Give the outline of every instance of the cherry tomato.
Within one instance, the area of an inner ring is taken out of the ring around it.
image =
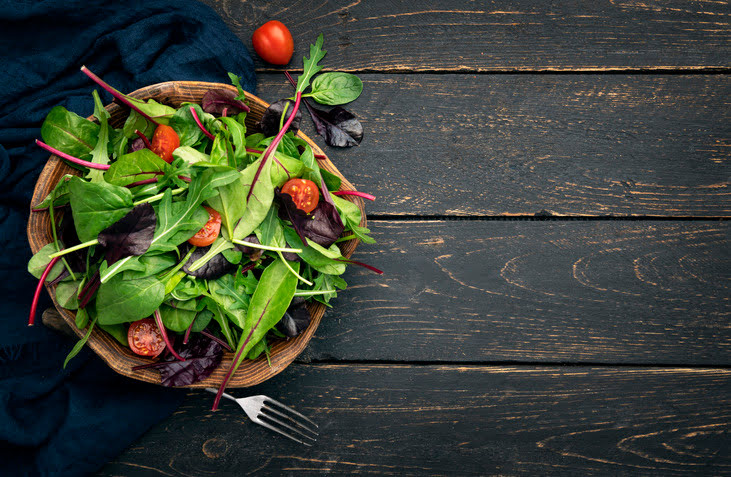
[[[155,321],[151,318],[146,318],[141,320],[131,323],[128,330],[128,342],[131,349],[136,354],[149,357],[156,357],[165,349],[166,345],[157,325]]]
[[[174,150],[178,148],[180,144],[180,140],[177,134],[173,128],[166,125],[160,124],[155,131],[151,142],[152,148],[151,150],[165,161],[171,163],[173,158],[172,155]]]
[[[205,206],[203,207],[209,212],[209,218],[207,223],[192,237],[187,241],[192,245],[199,247],[203,247],[212,244],[219,235],[221,224],[221,217],[219,213],[213,209]]]
[[[285,25],[278,21],[274,20],[266,23],[257,29],[253,34],[252,39],[253,46],[256,53],[265,61],[277,65],[284,65],[288,64],[293,54],[294,46],[292,35]]]
[[[319,201],[319,191],[316,185],[313,181],[305,179],[291,179],[285,183],[281,190],[281,192],[291,196],[297,208],[307,213],[311,212],[316,208]]]

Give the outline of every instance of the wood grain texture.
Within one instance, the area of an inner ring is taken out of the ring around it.
[[[304,131],[317,142],[358,189],[377,195],[378,201],[367,205],[368,214],[409,215],[500,215],[731,216],[729,136],[728,125],[731,118],[731,78],[727,76],[645,75],[377,75],[361,75],[365,90],[359,99],[347,107],[364,123],[365,137],[359,147],[344,149],[326,147],[306,117]],[[260,75],[259,90],[269,102],[291,94],[291,89],[281,74]]]
[[[325,64],[328,69],[347,71],[452,71],[465,72],[506,71],[603,71],[609,69],[693,69],[729,67],[729,9],[726,1],[687,2],[679,0],[617,0],[550,2],[518,2],[511,0],[496,0],[485,2],[427,0],[418,2],[403,0],[313,2],[221,0],[206,0],[223,18],[229,27],[250,48],[252,32],[266,21],[275,19],[287,24],[294,38],[296,51],[289,67],[302,68],[301,59],[320,32],[324,33],[328,54]],[[272,69],[257,58],[257,67]]]
[[[303,351],[316,330],[324,313],[325,305],[316,302],[309,305],[312,320],[306,330],[292,340],[275,342],[272,346],[269,359],[263,356],[256,360],[245,360],[229,380],[230,387],[244,387],[257,384],[275,375],[291,363],[297,355]],[[150,369],[133,370],[133,367],[153,362],[134,353],[130,349],[119,344],[117,340],[97,327],[92,331],[87,344],[97,354],[115,371],[125,376],[142,381],[158,384],[160,380],[160,372]],[[150,98],[176,108],[187,101],[199,103],[206,92],[214,88],[227,88],[235,93],[237,89],[230,85],[201,82],[180,81],[163,83],[147,86],[129,94],[132,98],[145,99]],[[31,206],[40,202],[49,194],[65,174],[81,174],[78,170],[70,167],[57,156],[52,155],[40,175],[35,186]],[[33,254],[53,241],[48,211],[35,211],[31,209],[27,230],[28,239]],[[234,352],[225,352],[223,361],[208,378],[186,387],[204,387],[219,386],[230,367],[234,357]],[[252,94],[246,94],[251,110],[246,119],[248,130],[256,130],[256,122],[260,119],[268,104]],[[62,308],[55,297],[55,286],[45,285],[54,304],[68,325],[80,339],[87,333],[75,326],[75,312]],[[120,128],[129,113],[128,109],[112,103],[106,107],[110,114],[110,125]],[[342,178],[341,190],[355,190],[352,186],[326,157],[318,160],[320,166]],[[343,256],[350,257],[358,244],[358,240],[349,240],[339,244]],[[323,152],[306,136],[300,133],[300,137],[311,145],[317,155]],[[347,200],[353,201],[363,212],[363,200],[352,196],[346,196]],[[365,214],[360,224],[365,227]]]
[[[99,476],[138,475],[195,476],[362,474],[395,475],[597,475],[722,475],[731,471],[729,447],[729,369],[702,369],[593,368],[587,367],[379,366],[293,365],[274,379],[249,391],[273,396],[313,418],[320,425],[321,437],[311,449],[276,435],[248,421],[235,403],[227,402],[215,413],[209,411],[213,395],[191,391],[186,402],[167,422],[156,427],[99,472]]]
[[[359,248],[353,257],[385,270],[381,277],[362,269],[349,269],[344,276],[350,286],[333,301],[334,308],[327,311],[316,336],[300,358],[319,360],[391,360],[401,362],[497,362],[693,364],[731,365],[731,332],[729,328],[731,271],[730,226],[725,222],[591,221],[463,221],[376,221],[369,222],[378,244]]]

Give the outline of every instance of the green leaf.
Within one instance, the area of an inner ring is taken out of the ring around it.
[[[185,332],[196,317],[195,303],[192,310],[187,307],[185,302],[173,301],[174,306],[169,306],[165,304],[161,305],[159,309],[164,326],[169,329],[176,332]],[[193,302],[195,300],[189,300]]]
[[[331,196],[336,207],[347,230],[349,230],[359,239],[365,243],[375,243],[375,239],[366,234],[370,233],[370,230],[359,225],[361,221],[361,212],[357,205],[345,199],[333,195]]]
[[[251,298],[247,311],[245,325],[239,344],[239,350],[243,346],[241,353],[241,359],[265,336],[268,331],[280,321],[292,301],[298,280],[281,260],[275,260],[262,273],[259,283]],[[291,266],[299,272],[299,262],[292,262]],[[248,343],[245,339],[251,334]],[[239,359],[235,366],[241,364]]]
[[[77,177],[72,177],[69,182],[70,202],[76,231],[81,243],[95,239],[100,232],[126,215],[133,207],[132,193],[128,189],[103,182],[93,183],[87,182]]]
[[[155,124],[149,121],[143,116],[134,110],[130,110],[130,113],[123,126],[122,131],[125,138],[129,139],[133,139],[138,137],[135,131],[138,130],[149,139],[153,136],[156,127]]]
[[[91,334],[95,324],[97,320],[93,320],[89,326],[87,332],[84,337],[79,340],[68,354],[65,359],[63,366],[65,369],[68,363],[68,362],[80,352],[83,347],[87,342]]]
[[[170,165],[150,150],[145,148],[122,156],[110,166],[110,167],[104,174],[104,179],[109,183],[114,185],[123,186],[139,181],[153,178],[159,175],[168,174],[173,169]]]
[[[180,138],[180,147],[193,146],[199,143],[204,136],[204,134],[196,123],[190,110],[189,106],[194,106],[198,115],[202,114],[202,110],[199,105],[195,105],[188,103],[184,103],[175,113],[172,117],[169,124],[176,132]]]
[[[238,94],[239,95],[235,98],[242,101],[246,99],[244,91],[240,84],[240,77],[228,71],[228,75],[233,85],[237,88]]]
[[[267,215],[274,199],[274,188],[271,179],[271,168],[272,160],[268,160],[262,169],[256,183],[252,186],[255,175],[262,159],[260,158],[241,172],[242,180],[248,196],[250,190],[253,190],[246,204],[246,208],[239,222],[234,231],[234,238],[239,239],[243,239],[254,231]]]
[[[324,38],[323,34],[320,34],[317,39],[315,45],[310,45],[310,58],[303,57],[303,62],[304,66],[302,75],[299,76],[296,89],[297,92],[303,92],[309,86],[311,78],[323,68],[317,63],[323,59],[327,51],[322,49]]]
[[[89,315],[88,311],[89,307],[88,304],[86,308],[79,309],[76,311],[75,322],[77,328],[82,329],[88,325],[89,321]]]
[[[186,276],[176,285],[175,289],[171,292],[171,296],[177,300],[184,301],[196,298],[207,293],[207,288],[204,280],[198,280],[191,276]]]
[[[319,103],[333,106],[347,103],[353,101],[358,98],[363,89],[363,84],[361,80],[358,76],[352,74],[339,72],[329,72],[318,76],[312,83],[312,91],[307,95]]]
[[[109,128],[108,120],[110,116],[108,112],[102,104],[97,90],[93,90],[92,94],[95,106],[94,115],[98,120],[100,125],[99,133],[97,142],[91,153],[92,157],[91,162],[98,164],[107,165],[109,161],[108,145],[109,141]],[[104,171],[97,169],[90,169],[85,177],[92,182],[100,182],[104,180]]]
[[[71,174],[67,174],[60,178],[60,179],[52,191],[39,203],[33,207],[40,209],[49,207],[53,198],[54,207],[65,205],[69,203],[69,198],[68,181],[74,176]]]
[[[41,127],[41,136],[45,143],[69,155],[81,158],[90,154],[97,142],[100,126],[67,110],[62,106],[55,106],[48,114]]]
[[[218,188],[219,194],[207,200],[208,205],[218,212],[221,216],[222,223],[229,237],[233,237],[235,225],[243,215],[246,208],[246,189],[244,185],[243,178],[239,175],[238,179],[231,183]]]
[[[248,307],[250,297],[241,288],[237,287],[234,278],[230,275],[224,275],[218,279],[208,281],[208,286],[211,298],[219,305],[221,309],[231,320],[235,324],[240,328],[243,328],[245,324],[246,311]]]
[[[169,121],[175,113],[176,109],[172,107],[159,103],[153,99],[149,99],[145,102],[144,100],[133,98],[125,94],[126,98],[142,111],[160,124],[168,125]]]
[[[212,258],[226,250],[232,249],[236,246],[232,242],[228,241],[224,238],[219,236],[211,245],[208,251],[201,257],[192,264],[189,268],[190,271],[193,272],[197,270],[204,265],[209,262]]]
[[[98,326],[103,330],[108,333],[118,341],[122,346],[128,347],[128,329],[125,324],[103,325],[99,324]]]
[[[293,248],[298,248],[303,250],[298,254],[302,259],[314,269],[322,273],[333,275],[340,275],[345,272],[346,267],[346,263],[334,260],[334,258],[328,257],[311,246],[314,242],[310,240],[307,247],[305,247],[296,232],[291,227],[284,227],[284,233],[287,243]],[[333,247],[338,248],[333,243]]]
[[[28,272],[39,280],[48,265],[51,261],[50,255],[58,251],[53,241],[43,247],[35,254],[30,259],[27,266]],[[58,277],[65,267],[62,262],[58,261],[50,271],[46,279],[47,281],[51,281]]]
[[[188,146],[181,146],[173,151],[173,156],[174,160],[178,159],[182,159],[185,163],[190,164],[194,164],[200,162],[210,162],[210,156],[197,150],[192,147]]]
[[[56,298],[59,304],[64,308],[71,310],[76,310],[78,307],[78,300],[77,295],[79,290],[80,280],[75,281],[61,281],[56,287]]]
[[[96,300],[96,306],[99,323],[104,325],[131,322],[148,317],[162,304],[165,294],[164,284],[154,277],[148,277],[132,280],[123,280],[118,274],[106,283],[100,285]]]
[[[313,279],[314,285],[313,291],[335,290],[338,289],[344,290],[347,286],[347,282],[339,276],[324,274],[317,274],[319,275]],[[328,306],[330,300],[337,297],[337,292],[335,292],[318,295],[314,295],[312,298]]]

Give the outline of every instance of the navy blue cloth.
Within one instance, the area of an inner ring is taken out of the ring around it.
[[[112,459],[153,425],[169,415],[180,403],[184,392],[132,381],[113,372],[88,350],[79,354],[64,371],[61,363],[75,342],[41,326],[27,327],[29,307],[37,281],[25,270],[31,254],[25,235],[32,190],[49,154],[33,144],[33,140],[40,137],[40,126],[49,109],[59,104],[85,117],[93,112],[92,90],[97,86],[78,70],[84,65],[122,92],[168,80],[197,80],[229,83],[227,71],[240,75],[244,89],[255,91],[254,65],[245,46],[209,7],[193,1],[153,0],[138,2],[52,0],[13,2],[0,0],[0,244],[0,289],[2,293],[0,328],[0,475],[86,475]],[[51,304],[44,290],[38,314]],[[100,90],[103,100],[111,101],[110,95]]]

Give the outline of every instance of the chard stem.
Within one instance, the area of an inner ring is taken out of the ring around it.
[[[40,278],[33,299],[30,311],[29,317],[28,326],[33,326],[36,313],[37,306],[42,288],[45,281],[48,275],[59,259],[58,257],[54,257],[49,263]]]
[[[194,119],[194,120],[203,133],[211,140],[215,140],[215,136],[214,136],[207,130],[205,128],[198,116],[193,106],[190,106],[189,108]]]
[[[98,239],[94,239],[74,246],[66,249],[64,249],[49,255],[50,258],[60,257],[69,253],[88,247],[98,244]]]
[[[115,98],[127,106],[134,110],[157,126],[159,126],[159,123],[141,110],[120,92],[112,87],[84,66],[82,66],[81,71]]]
[[[104,170],[108,170],[110,166],[109,165],[99,164],[87,161],[85,161],[65,153],[57,149],[52,147],[37,139],[35,141],[37,145],[46,150],[58,156],[71,162],[91,169]]]
[[[243,245],[249,247],[254,248],[271,251],[279,252],[302,253],[302,249],[298,249],[288,248],[269,246],[258,244],[237,239],[233,239],[232,242],[236,244]]]
[[[159,310],[155,310],[154,313],[155,320],[162,336],[169,350],[174,357],[180,361],[185,361],[185,359],[180,356],[174,349],[172,344],[168,337],[167,332],[163,323]]]

